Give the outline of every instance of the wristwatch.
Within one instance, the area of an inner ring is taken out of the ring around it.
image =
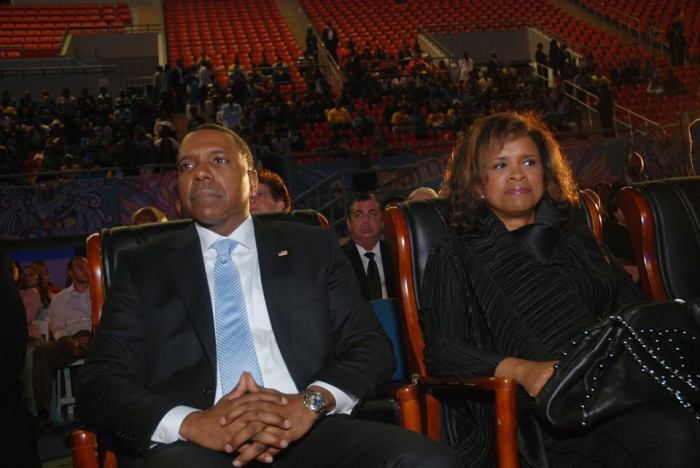
[[[305,407],[312,411],[316,413],[317,417],[319,419],[325,416],[327,412],[327,405],[325,397],[319,392],[314,391],[308,388],[303,390],[302,394]]]

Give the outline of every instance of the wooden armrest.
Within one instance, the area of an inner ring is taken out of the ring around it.
[[[423,428],[420,403],[418,388],[416,384],[404,384],[402,385],[396,384],[393,388],[393,396],[399,403],[399,412],[401,420],[401,424],[403,428],[419,433],[423,433]]]
[[[97,439],[94,432],[86,430],[76,430],[66,435],[65,442],[72,449],[73,466],[77,468],[99,468],[98,458]]]
[[[497,448],[498,466],[502,468],[517,468],[519,464],[516,434],[516,398],[517,383],[510,377],[460,377],[456,376],[434,377],[419,377],[414,380],[417,385],[427,388],[480,390],[485,391],[493,391],[495,395],[494,402],[495,424]]]
[[[428,377],[418,377],[414,382],[420,385],[432,388],[455,389],[461,388],[479,390],[500,392],[505,391],[516,392],[517,383],[511,377],[471,377],[449,376],[442,376],[438,377],[430,376]]]

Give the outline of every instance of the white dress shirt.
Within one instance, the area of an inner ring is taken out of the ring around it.
[[[254,346],[263,381],[257,384],[289,394],[294,394],[299,392],[286,366],[273,332],[263,292],[257,248],[252,217],[249,216],[228,238],[234,240],[239,244],[232,252],[232,259],[239,272]],[[170,410],[161,420],[151,438],[152,442],[165,443],[172,443],[183,438],[179,436],[179,429],[186,416],[199,409],[184,406],[177,406]],[[195,223],[200,242],[211,300],[214,305],[214,289],[213,272],[217,254],[210,246],[224,237]],[[310,384],[323,387],[335,397],[336,405],[331,414],[349,414],[359,401],[357,397],[350,395],[327,383],[317,381]],[[218,368],[217,367],[216,380],[215,403],[224,395]]]
[[[363,266],[366,276],[369,264],[369,258],[365,257],[365,253],[370,252],[374,253],[374,259],[378,269],[381,282],[382,294],[382,298],[386,299],[388,296],[385,277],[382,260],[381,250],[380,246],[380,242],[377,242],[372,250],[367,250],[355,243],[355,245],[360,255],[360,257],[363,263]]]
[[[50,304],[48,313],[50,329],[55,341],[65,336],[71,336],[81,331],[92,331],[91,301],[88,289],[81,293],[76,290],[73,284],[62,290],[53,297]]]

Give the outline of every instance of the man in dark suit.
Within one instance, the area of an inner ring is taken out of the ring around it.
[[[0,250],[0,301],[3,305],[3,320],[0,329],[0,376],[0,413],[3,417],[0,432],[0,453],[9,465],[19,467],[36,468],[41,466],[37,453],[30,415],[24,405],[22,399],[22,386],[20,378],[24,367],[28,334],[25,310],[16,287],[12,280],[9,256]]]
[[[79,415],[112,434],[123,466],[241,466],[249,463],[274,463],[275,467],[406,466],[458,466],[453,453],[424,438],[396,427],[349,418],[354,407],[390,375],[393,364],[390,344],[359,292],[350,268],[331,231],[302,225],[254,220],[249,214],[249,196],[256,191],[257,177],[249,148],[233,131],[206,124],[183,139],[178,156],[178,183],[183,210],[197,222],[135,248],[123,251],[105,302],[101,320],[82,373],[78,397]]]
[[[185,69],[183,59],[178,59],[175,66],[170,70],[168,78],[171,87],[175,97],[176,109],[181,112],[185,110],[187,79],[187,73]]]
[[[327,21],[325,26],[322,32],[322,39],[325,46],[334,59],[337,61],[337,46],[339,41],[337,33],[335,29],[332,25],[330,21]]]
[[[341,247],[350,261],[361,288],[363,296],[369,301],[384,298],[395,297],[395,276],[388,246],[385,241],[380,240],[383,227],[381,203],[376,193],[361,193],[353,196],[348,204],[347,225],[351,240]]]

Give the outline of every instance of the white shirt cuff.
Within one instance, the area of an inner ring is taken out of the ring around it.
[[[164,444],[169,444],[185,439],[180,436],[179,430],[185,418],[190,414],[200,410],[186,406],[176,406],[165,414],[159,423],[151,437],[151,441]]]
[[[322,381],[314,381],[308,386],[316,386],[324,388],[333,395],[336,404],[334,409],[327,414],[350,414],[359,401],[359,398],[346,393],[334,386]]]

